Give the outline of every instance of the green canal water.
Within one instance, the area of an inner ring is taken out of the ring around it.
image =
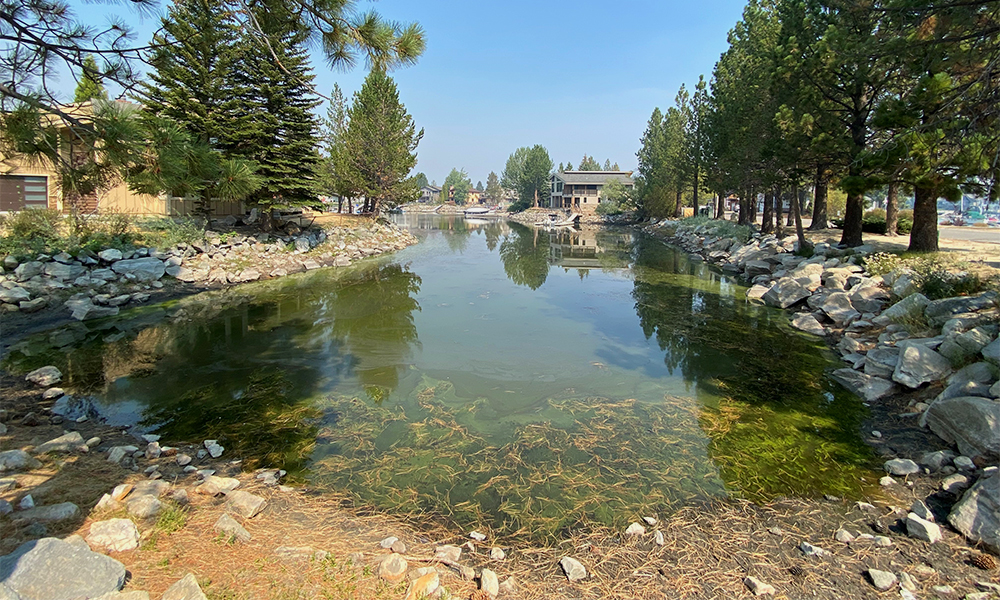
[[[23,340],[9,351],[5,366],[16,373],[54,363],[76,396],[91,396],[108,423],[163,435],[168,444],[220,437],[229,457],[242,457],[247,468],[284,467],[297,482],[350,495],[361,505],[399,513],[444,518],[461,527],[484,527],[509,536],[544,538],[586,524],[620,525],[645,514],[665,514],[681,504],[728,496],[765,500],[779,496],[859,495],[872,476],[872,457],[858,434],[864,406],[826,377],[837,365],[819,341],[791,329],[783,312],[748,304],[741,284],[648,237],[624,230],[549,233],[512,223],[421,215],[398,216],[422,241],[406,250],[345,269],[322,270],[125,312],[113,319],[81,323]]]

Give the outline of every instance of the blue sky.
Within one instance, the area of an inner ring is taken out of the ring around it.
[[[501,173],[507,156],[519,146],[545,145],[555,163],[570,161],[576,165],[584,153],[633,169],[640,138],[653,107],[669,107],[681,82],[693,87],[700,73],[708,76],[726,44],[727,33],[741,15],[744,0],[598,2],[589,0],[475,2],[448,0],[382,0],[376,3],[359,2],[361,9],[373,8],[386,18],[403,22],[418,21],[426,32],[427,49],[417,65],[393,72],[403,101],[425,135],[418,149],[420,171],[440,183],[452,167],[465,168],[474,182],[484,181],[491,170]],[[315,62],[318,88],[326,93],[337,81],[348,96],[359,88],[366,74],[363,67],[350,72],[331,71],[317,55]],[[136,25],[138,39],[145,42],[156,23],[147,17],[140,21],[127,7],[73,3],[90,19],[100,11],[117,14]]]

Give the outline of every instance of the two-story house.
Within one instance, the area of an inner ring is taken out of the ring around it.
[[[631,190],[635,187],[631,171],[566,171],[554,173],[550,178],[551,189],[550,208],[568,209],[581,214],[594,214],[600,201],[602,188],[611,180],[617,180],[627,189]]]

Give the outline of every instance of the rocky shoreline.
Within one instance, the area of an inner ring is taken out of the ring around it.
[[[116,315],[122,309],[253,281],[278,278],[291,274],[327,267],[348,267],[355,261],[404,248],[418,241],[409,232],[388,222],[362,221],[353,226],[315,226],[304,229],[290,223],[283,231],[273,234],[219,225],[205,232],[204,238],[163,249],[140,247],[123,250],[111,248],[96,252],[82,250],[75,254],[36,255],[32,260],[19,261],[13,256],[5,257],[0,268],[0,311],[6,346],[23,331],[52,326],[71,320],[81,321]]]
[[[659,236],[697,258],[717,265],[723,272],[752,282],[747,299],[794,312],[790,325],[809,334],[822,337],[851,366],[833,371],[833,379],[871,404],[896,396],[907,400],[904,414],[956,449],[886,460],[882,487],[899,485],[893,477],[933,473],[943,477],[939,488],[957,497],[946,519],[956,531],[995,554],[1000,552],[1000,383],[997,376],[1000,369],[1000,297],[995,291],[931,301],[919,292],[912,273],[901,270],[874,277],[867,274],[863,266],[870,247],[842,250],[827,244],[817,244],[810,257],[797,255],[797,237],[755,236],[746,241],[713,235],[714,224],[691,226],[669,221],[644,225],[645,232]],[[927,520],[926,499],[917,499],[905,523],[910,535],[933,542],[940,538],[939,526]]]

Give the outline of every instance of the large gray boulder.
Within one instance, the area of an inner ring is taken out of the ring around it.
[[[824,313],[835,323],[839,326],[847,324],[858,318],[860,314],[854,307],[848,294],[844,292],[836,292],[828,295],[821,306]]]
[[[0,558],[0,581],[26,600],[70,600],[78,598],[92,598],[121,589],[125,581],[125,567],[118,561],[85,548],[85,544],[74,544],[55,538],[45,538],[24,543],[12,553]]]
[[[954,507],[948,517],[949,523],[970,540],[974,542],[981,542],[995,552],[1000,552],[1000,473],[994,473],[990,476],[980,479],[972,488],[968,490]]]
[[[60,382],[62,374],[56,366],[49,365],[34,370],[30,372],[25,376],[25,380],[43,387],[50,387]]]
[[[72,298],[67,300],[65,304],[71,311],[73,318],[80,321],[109,316],[117,315],[119,312],[119,307],[112,307],[98,306],[94,304],[91,298],[87,297],[81,298]]]
[[[900,349],[892,347],[878,348],[870,351],[866,354],[864,368],[866,374],[887,379],[891,378],[897,367],[900,355]]]
[[[975,296],[947,298],[931,302],[926,305],[924,313],[927,320],[932,326],[941,326],[955,315],[973,312],[989,308],[997,303],[998,293],[989,291]]]
[[[801,313],[794,316],[791,321],[792,326],[802,331],[819,336],[825,336],[826,332],[824,328],[812,314],[808,313]]]
[[[56,523],[77,519],[80,515],[80,509],[76,504],[69,502],[65,502],[57,504],[44,506],[39,506],[26,510],[18,512],[16,516],[18,520],[23,520],[27,522],[50,523]]]
[[[852,392],[870,402],[881,399],[898,391],[898,386],[891,381],[878,377],[867,375],[850,368],[842,368],[834,371],[830,376],[836,381]]]
[[[890,300],[890,295],[888,291],[877,285],[868,285],[860,288],[852,288],[850,295],[851,302],[855,309],[863,313],[876,313],[881,311],[883,306]]]
[[[149,257],[135,259],[123,260],[113,263],[111,268],[114,272],[124,276],[133,275],[137,281],[147,282],[158,280],[164,275],[166,267],[162,261],[158,259]]]
[[[951,363],[945,358],[933,350],[919,344],[908,345],[901,351],[899,360],[893,373],[892,380],[911,388],[916,388],[926,383],[943,379],[952,372]]]
[[[994,365],[1000,365],[1000,337],[983,348],[981,351],[983,358]]]
[[[31,278],[42,274],[44,269],[45,263],[38,261],[29,261],[18,266],[14,271],[15,275],[19,281],[25,281]]]
[[[134,522],[128,519],[118,518],[91,523],[90,532],[86,539],[87,543],[92,547],[118,552],[128,551],[137,548],[139,544],[140,534]]]
[[[782,278],[763,295],[762,299],[766,305],[785,309],[809,297],[811,293],[804,285],[791,278]]]
[[[926,307],[931,302],[923,294],[917,293],[913,293],[884,311],[881,316],[894,323],[898,323],[913,322],[922,318]]]
[[[983,456],[993,459],[1000,457],[1000,403],[987,398],[975,397],[959,397],[934,401],[921,417],[920,424],[928,427],[944,440],[957,445],[961,454],[970,457]]]
[[[65,264],[58,262],[45,263],[44,273],[49,276],[61,280],[73,280],[85,274],[88,270],[81,265]]]
[[[21,287],[14,287],[10,289],[0,288],[0,302],[15,304],[30,300],[30,292]]]
[[[58,452],[67,453],[75,451],[81,446],[85,445],[85,441],[79,432],[74,431],[63,435],[42,444],[36,447],[35,451],[38,455],[50,452]]]

